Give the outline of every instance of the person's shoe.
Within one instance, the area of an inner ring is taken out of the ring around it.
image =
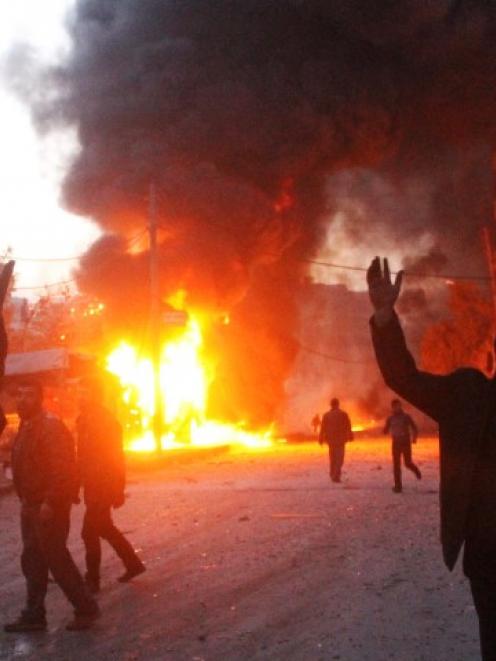
[[[42,618],[38,619],[28,618],[22,615],[18,619],[10,623],[4,624],[4,631],[8,633],[14,633],[33,632],[46,631],[47,627],[46,619]]]
[[[341,478],[339,477],[331,477],[332,482],[336,483],[340,483],[341,482]]]
[[[395,493],[402,493],[402,487],[397,486],[393,486],[395,487],[392,487],[392,491]]]
[[[118,582],[125,583],[130,581],[137,576],[145,572],[147,567],[141,563],[131,569],[127,569],[125,573],[118,578]]]
[[[84,580],[85,580],[85,584],[91,594],[96,594],[100,592],[100,583],[99,579],[96,579],[86,576]]]
[[[86,630],[92,627],[96,620],[100,617],[101,613],[98,607],[95,610],[89,613],[75,613],[74,617],[66,626],[66,630],[71,631],[81,631]]]
[[[415,474],[418,480],[420,480],[422,479],[422,475],[420,470],[417,468],[415,472]]]

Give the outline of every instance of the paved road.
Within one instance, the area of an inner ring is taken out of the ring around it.
[[[478,658],[476,620],[466,583],[459,570],[451,575],[442,565],[438,537],[437,448],[435,441],[422,439],[415,450],[425,477],[419,482],[407,475],[403,495],[392,494],[388,444],[384,441],[360,441],[349,445],[344,485],[329,484],[325,454],[316,446],[287,446],[263,453],[228,454],[132,475],[128,504],[115,517],[147,562],[148,572],[125,587],[114,581],[122,569],[109,551],[105,552],[103,590],[100,599],[103,616],[92,632],[70,633],[63,628],[70,611],[56,585],[50,585],[48,599],[50,631],[45,634],[13,636],[0,633],[0,659],[101,660],[228,661],[237,659],[379,661],[471,661]],[[23,582],[18,565],[17,503],[11,494],[0,498],[0,591],[1,617],[7,619],[16,616],[23,600]],[[78,535],[82,508],[76,508],[70,544],[79,563],[83,561]]]

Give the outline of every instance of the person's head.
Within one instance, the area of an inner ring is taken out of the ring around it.
[[[393,399],[391,402],[392,411],[394,412],[398,412],[402,410],[402,405],[400,400],[398,399]]]
[[[330,401],[330,405],[332,409],[336,409],[339,408],[339,400],[336,398],[332,398]]]
[[[19,416],[23,420],[27,420],[37,415],[42,410],[43,396],[43,387],[40,381],[34,378],[32,379],[26,379],[18,383],[16,394],[16,405]]]
[[[79,405],[82,410],[93,405],[99,404],[103,404],[104,387],[101,379],[95,376],[90,376],[80,379],[78,386],[78,391]]]

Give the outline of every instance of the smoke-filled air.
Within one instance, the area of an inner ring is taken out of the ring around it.
[[[80,148],[65,178],[62,198],[67,209],[95,220],[105,234],[83,257],[76,275],[80,288],[104,301],[116,334],[125,332],[136,340],[145,332],[149,286],[147,224],[151,212],[158,221],[160,284],[163,303],[208,316],[205,340],[215,364],[215,383],[209,404],[213,412],[261,425],[272,421],[299,348],[296,339],[302,288],[311,260],[321,253],[343,256],[357,246],[396,246],[408,265],[421,263],[423,269],[456,271],[462,252],[470,256],[474,271],[484,268],[477,232],[491,214],[491,152],[496,136],[496,68],[494,64],[496,9],[493,3],[471,1],[325,2],[321,0],[78,0],[69,20],[73,49],[63,65],[45,73],[31,100],[38,123],[44,130],[63,125],[76,126]],[[333,245],[333,226],[340,222],[340,245]],[[417,282],[411,303],[423,295]]]

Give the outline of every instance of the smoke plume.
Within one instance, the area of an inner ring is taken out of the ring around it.
[[[350,241],[359,234],[389,233],[406,244],[405,255],[420,230],[444,238],[440,251],[451,259],[491,212],[490,154],[496,137],[496,69],[494,62],[496,15],[494,3],[474,1],[326,2],[319,0],[78,0],[68,23],[74,46],[66,63],[44,76],[44,94],[34,94],[32,101],[38,123],[46,129],[59,124],[76,126],[81,147],[64,181],[63,198],[68,209],[96,220],[107,236],[90,249],[77,274],[82,288],[103,298],[113,316],[124,328],[146,312],[147,254],[135,249],[147,222],[150,190],[153,183],[160,230],[160,280],[164,299],[180,288],[187,292],[186,306],[232,313],[231,325],[223,329],[218,372],[237,414],[258,422],[271,420],[297,349],[292,339],[297,318],[294,295],[308,266],[301,260],[316,254],[345,183],[348,197],[366,213],[347,215]],[[378,179],[405,202],[402,206],[392,205],[373,188]],[[413,209],[405,203],[414,197]]]

